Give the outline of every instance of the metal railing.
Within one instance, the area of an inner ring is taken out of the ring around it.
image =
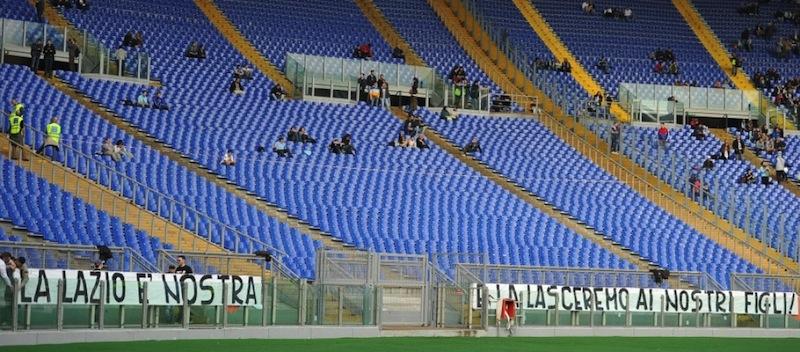
[[[221,246],[222,251],[229,250],[239,253],[253,253],[258,250],[268,250],[272,256],[280,259],[286,256],[284,252],[256,238],[218,220],[169,195],[160,192],[119,171],[94,155],[89,155],[72,147],[62,138],[59,152],[51,157],[53,161],[47,160],[45,155],[36,155],[25,145],[19,145],[11,140],[4,134],[2,138],[12,145],[20,147],[29,158],[27,168],[43,176],[49,171],[53,180],[57,168],[64,167],[80,177],[75,179],[74,189],[76,194],[81,194],[80,180],[89,181],[94,187],[86,187],[87,198],[91,198],[93,188],[97,189],[100,205],[104,204],[108,191],[113,192],[111,210],[111,214],[123,213],[119,217],[165,242],[176,241],[175,249],[179,251],[196,251],[199,247],[198,240]],[[41,145],[45,137],[44,133],[28,124],[25,139],[36,145]],[[154,216],[163,221],[162,227],[157,230],[156,221],[150,221],[148,230],[142,218],[145,213],[149,216]],[[170,224],[178,230],[176,236],[169,236]],[[114,198],[127,200],[118,209]],[[128,203],[135,205],[135,214],[129,214]],[[63,186],[67,187],[68,173],[64,172]],[[24,166],[25,160],[17,161]],[[8,148],[10,158],[12,148]],[[205,246],[207,252],[211,247]]]
[[[725,232],[732,233],[739,228],[759,241],[760,253],[768,253],[770,248],[780,253],[779,264],[789,270],[790,261],[800,261],[800,228],[794,239],[789,235],[791,231],[786,224],[787,217],[781,210],[772,208],[770,204],[760,202],[748,193],[742,203],[737,195],[738,191],[732,188],[723,189],[721,185],[739,181],[733,179],[723,178],[719,175],[707,175],[707,171],[700,167],[706,156],[693,156],[681,155],[669,148],[669,143],[663,148],[656,146],[655,127],[651,136],[641,139],[639,134],[626,132],[630,127],[623,125],[618,143],[620,151],[651,174],[668,184],[694,202],[700,210],[707,210],[728,221],[731,225],[725,228]],[[602,119],[589,118],[580,120],[587,128],[611,145],[610,126],[614,121]],[[702,185],[701,190],[695,190],[690,181],[693,177],[700,178]],[[724,224],[714,223],[718,228],[722,228]],[[771,214],[779,214],[776,220]],[[744,219],[744,224],[738,219]],[[733,175],[737,178],[742,175]]]
[[[168,250],[160,249],[158,253],[156,266],[159,272],[167,272],[169,266],[175,264],[178,256],[183,256],[190,263],[195,272],[213,274],[239,275],[246,274],[252,276],[259,276],[263,279],[267,279],[269,273],[280,278],[295,280],[299,280],[292,271],[283,264],[281,257],[272,257],[268,259],[264,257],[253,254],[227,253],[212,253]],[[254,268],[258,268],[259,272],[252,272],[252,268],[243,268],[242,265],[250,265]]]
[[[616,269],[570,268],[491,264],[458,264],[456,267],[462,282],[493,283],[555,285],[586,287],[633,287],[642,288],[671,287],[688,285],[695,289],[710,290],[723,290],[722,286],[706,273],[702,272],[686,272],[680,271],[670,272],[669,280],[665,280],[663,285],[655,282],[651,272],[634,270]]]
[[[99,249],[95,246],[57,243],[41,243],[0,241],[0,252],[9,252],[15,257],[34,255],[38,257],[34,262],[31,257],[27,257],[29,266],[33,266],[45,268],[58,267],[65,269],[91,269],[93,263],[99,260]],[[109,246],[108,248],[114,258],[105,261],[104,267],[109,270],[137,272],[152,272],[157,271],[156,267],[139,253],[128,247]],[[76,265],[83,265],[77,268]]]

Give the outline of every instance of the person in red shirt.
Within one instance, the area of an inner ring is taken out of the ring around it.
[[[669,130],[666,126],[666,124],[662,122],[660,127],[658,130],[658,139],[659,147],[666,147],[667,142],[669,137]]]

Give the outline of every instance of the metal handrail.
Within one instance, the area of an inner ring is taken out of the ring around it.
[[[213,241],[213,227],[218,225],[221,230],[219,246],[225,249],[226,241],[225,237],[226,231],[233,234],[235,250],[239,251],[240,237],[271,251],[274,255],[286,256],[286,253],[252,236],[219,221],[206,214],[194,209],[189,205],[150,187],[123,173],[118,171],[93,157],[82,152],[70,146],[63,140],[59,144],[60,156],[64,162],[63,167],[67,168],[99,186],[118,193],[120,197],[132,200],[134,204],[172,223],[185,230],[190,231],[187,221],[187,212],[195,217],[194,230],[199,238],[199,227],[203,219],[208,226],[208,235],[206,241],[217,244]],[[29,125],[24,128],[35,133],[34,140],[43,139],[44,133]],[[182,220],[180,224],[173,220],[173,209],[182,209]],[[148,202],[150,193],[154,195],[157,203],[157,208],[155,212],[150,209]],[[161,202],[165,200],[168,210],[167,217],[162,216]],[[11,144],[19,146],[30,152],[26,145],[20,145],[10,140],[9,136],[3,136]],[[116,177],[119,181],[120,188],[115,190],[112,176]],[[108,179],[108,185],[104,185],[101,181],[101,174],[106,174]],[[144,193],[144,199],[136,199],[139,189]],[[125,195],[126,187],[132,194],[132,198]],[[84,161],[85,172],[81,172],[81,161]],[[94,176],[91,172],[93,166],[97,171]],[[70,166],[70,160],[74,160],[74,165]],[[132,186],[125,187],[126,182]],[[152,230],[150,235],[155,235]],[[193,247],[196,241],[192,241]],[[72,157],[68,154],[72,152]]]
[[[175,262],[179,255],[187,256],[191,259],[219,259],[232,260],[236,259],[251,262],[255,260],[263,260],[266,264],[266,259],[262,257],[251,254],[221,252],[219,253],[198,252],[174,250],[158,249],[158,267],[163,268],[162,258]],[[270,262],[270,268],[282,278],[296,280],[300,278],[283,264],[283,257],[279,256],[273,256]],[[265,267],[258,263],[253,263],[262,267],[262,270],[266,271]]]
[[[66,252],[70,255],[75,252],[100,252],[96,246],[87,245],[69,244],[19,242],[9,241],[0,241],[0,248],[6,248],[32,250],[41,250],[45,252]],[[123,258],[120,258],[120,265],[124,264],[123,259],[126,254],[128,257],[128,271],[133,271],[134,264],[143,269],[141,271],[154,272],[158,271],[152,263],[144,258],[130,247],[108,246],[109,252],[114,253],[122,254]],[[67,264],[69,267],[69,260]]]

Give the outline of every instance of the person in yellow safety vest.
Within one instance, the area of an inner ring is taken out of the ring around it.
[[[16,109],[16,107],[9,117],[9,135],[12,142],[11,145],[11,158],[14,160],[18,159],[17,152],[19,150],[21,158],[26,161],[29,160],[26,156],[23,148],[24,142],[24,133],[25,129],[24,120],[24,108]]]
[[[58,154],[60,151],[59,145],[61,134],[61,127],[58,123],[59,119],[58,117],[53,117],[50,122],[46,127],[46,137],[44,142],[41,146],[37,151],[37,154],[43,154],[46,147],[47,148],[54,148]]]
[[[24,105],[20,102],[18,98],[15,98],[11,100],[11,104],[12,108],[10,113],[9,114],[9,121],[15,115],[22,115],[22,113],[24,109]]]

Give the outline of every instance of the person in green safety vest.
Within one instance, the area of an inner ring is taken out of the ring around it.
[[[16,100],[13,100],[14,107],[9,115],[9,136],[12,142],[11,145],[11,158],[15,161],[18,157],[18,150],[19,152],[19,157],[26,161],[29,160],[26,156],[23,148],[24,142],[24,108],[20,106]]]
[[[60,151],[59,144],[60,146],[61,127],[58,123],[59,119],[57,116],[52,118],[50,122],[46,127],[45,135],[45,140],[38,150],[37,149],[37,154],[43,154],[46,148],[54,148],[58,154]]]

